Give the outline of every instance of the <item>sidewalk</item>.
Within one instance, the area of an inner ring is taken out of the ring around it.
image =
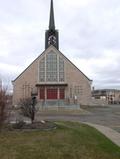
[[[100,125],[90,123],[86,122],[83,122],[86,124],[95,128],[103,134],[108,138],[114,143],[120,147],[120,133],[119,133],[112,129],[111,128]]]

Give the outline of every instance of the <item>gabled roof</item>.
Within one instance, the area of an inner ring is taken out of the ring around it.
[[[49,50],[54,50],[61,54],[64,58],[70,62],[78,71],[82,73],[84,77],[88,79],[89,81],[93,81],[91,80],[81,71],[79,71],[81,70],[77,68],[65,55],[58,50],[52,45],[50,46],[45,50],[42,52],[43,53],[39,55],[27,68],[14,80],[11,82],[15,82],[27,69],[36,61],[44,54]]]
[[[93,81],[89,79],[78,67],[74,64],[73,64],[74,63],[70,61],[65,55],[55,48],[60,54],[62,54],[63,57],[71,63],[78,71],[82,73],[84,77],[88,79],[89,81]]]

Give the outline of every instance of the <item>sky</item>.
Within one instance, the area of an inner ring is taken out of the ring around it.
[[[120,0],[64,0],[54,0],[54,5],[55,23],[56,27],[59,31],[60,41],[60,51],[76,65],[86,76],[90,78],[93,82],[92,86],[96,89],[104,89],[108,88],[113,89],[120,89],[120,22]],[[12,87],[11,81],[15,79],[28,65],[44,51],[45,47],[45,30],[48,30],[50,4],[50,0],[0,0],[0,77],[2,80],[4,85],[8,86],[11,91]]]

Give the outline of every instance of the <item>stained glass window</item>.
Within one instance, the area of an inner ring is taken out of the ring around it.
[[[59,58],[59,80],[60,82],[64,82],[64,61],[60,56]]]
[[[39,68],[39,76],[40,82],[44,82],[45,80],[45,58],[44,58],[40,61]]]
[[[57,65],[57,55],[54,53],[50,53],[46,55],[46,81],[49,82],[57,82],[58,80]]]
[[[46,57],[45,59],[45,57],[40,61],[39,66],[39,81],[42,82],[64,82],[64,62],[63,58],[59,57],[59,55],[55,54],[57,53],[51,52],[47,54]]]

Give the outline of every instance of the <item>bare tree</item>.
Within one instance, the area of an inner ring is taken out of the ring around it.
[[[35,111],[36,97],[32,97],[34,98],[21,99],[19,104],[20,106],[21,111],[23,115],[31,119],[32,124],[35,118]]]

